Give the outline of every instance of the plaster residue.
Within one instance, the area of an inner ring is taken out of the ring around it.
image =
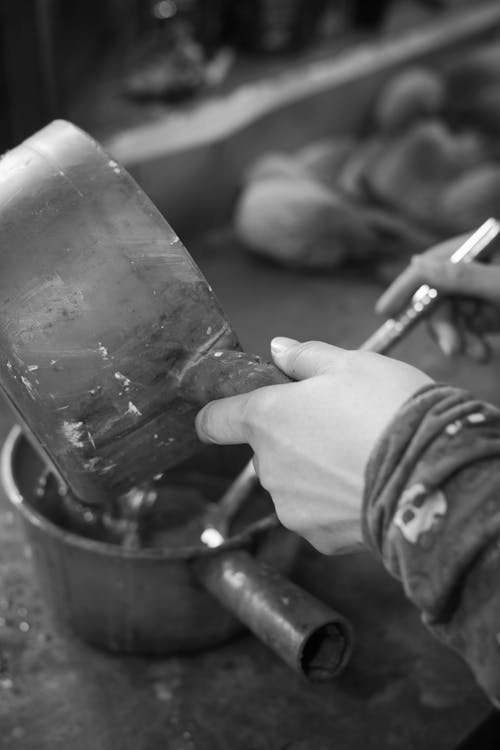
[[[81,448],[85,447],[84,437],[86,433],[83,429],[83,422],[68,421],[64,421],[62,425],[62,431],[65,437],[74,447]]]
[[[121,172],[120,166],[119,166],[117,162],[113,160],[109,160],[108,164],[113,170],[116,174],[120,174]]]
[[[130,387],[131,383],[131,381],[128,377],[117,371],[117,372],[114,373],[115,380],[116,378],[123,386],[125,391],[128,391]]]
[[[103,342],[98,342],[98,351],[104,360],[108,359],[108,351],[106,347],[101,343]]]
[[[212,527],[208,527],[201,533],[200,539],[207,547],[212,548],[216,548],[220,546],[224,543],[224,538],[222,534],[216,529]]]
[[[82,313],[85,306],[85,302],[82,290],[74,287],[71,283],[66,283],[57,272],[49,277],[45,275],[41,278],[37,276],[24,285],[14,298],[19,314],[5,321],[5,326],[13,337],[17,337],[22,344],[32,344],[46,337],[48,329],[60,320],[62,315],[68,321],[78,318]]]
[[[103,474],[107,473],[113,470],[116,466],[117,465],[113,463],[109,463],[101,469],[100,468],[100,473]]]
[[[33,386],[29,379],[24,376],[21,376],[21,380],[23,384],[28,392],[31,398],[34,399],[36,398],[35,393],[35,391]]]
[[[120,496],[119,500],[122,511],[128,516],[132,515],[134,516],[145,506],[151,506],[156,500],[158,496],[156,490],[143,487],[133,487],[128,492]]]
[[[135,416],[142,416],[142,414],[140,410],[130,401],[129,400],[128,405],[127,412],[125,413]]]

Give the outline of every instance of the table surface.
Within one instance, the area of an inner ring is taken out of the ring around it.
[[[400,588],[367,553],[337,558],[325,558],[304,545],[293,578],[349,617],[356,633],[354,656],[348,668],[333,684],[311,686],[293,673],[252,636],[246,633],[220,648],[187,657],[151,660],[113,656],[84,645],[72,635],[55,630],[41,600],[20,526],[1,492],[0,507],[0,747],[6,750],[88,750],[195,750],[307,750],[357,750],[366,747],[449,750],[485,715],[488,707],[462,662],[425,632],[413,607],[405,600]],[[331,276],[303,276],[268,265],[243,254],[229,235],[195,248],[195,254],[248,350],[265,354],[271,335],[288,335],[302,339],[315,338],[355,348],[376,326],[371,307],[382,287],[372,272],[364,277],[347,271]],[[414,362],[437,378],[467,386],[480,397],[500,401],[494,361],[488,368],[442,360],[421,331],[416,331],[395,355]],[[4,437],[13,420],[4,407],[0,414],[0,438]]]

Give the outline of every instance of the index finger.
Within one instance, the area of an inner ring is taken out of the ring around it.
[[[426,282],[420,269],[411,264],[398,276],[381,296],[375,305],[375,309],[377,313],[387,317],[394,315],[401,311],[420,285]],[[443,260],[451,257],[453,253],[463,242],[466,236],[460,236],[438,244],[422,255],[431,258],[434,260]]]
[[[250,393],[247,393],[210,402],[201,409],[195,420],[195,426],[199,439],[205,443],[214,443],[224,445],[248,443],[248,433],[244,417]]]

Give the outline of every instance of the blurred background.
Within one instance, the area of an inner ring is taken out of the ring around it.
[[[489,214],[498,194],[496,134],[500,123],[500,42],[496,42],[497,4],[467,0],[241,0],[89,0],[84,3],[59,0],[26,0],[22,4],[1,0],[0,149],[9,148],[54,118],[66,117],[90,132],[129,168],[184,239],[189,240],[210,228],[233,224],[237,240],[252,251],[290,267],[331,270],[353,260],[358,264],[399,259],[443,236],[470,229]],[[461,178],[479,165],[489,168],[468,181]],[[428,159],[435,165],[433,174],[419,166]],[[438,215],[433,215],[439,187]],[[287,178],[288,190],[276,182]]]
[[[226,0],[88,0],[84,3],[59,0],[29,0],[18,4],[1,0],[2,93],[1,144],[4,148],[13,145],[51,118],[67,114],[75,107],[83,86],[96,84],[96,78],[109,77],[111,70],[129,67],[129,75],[122,82],[129,94],[145,99],[172,100],[196,94],[206,83],[207,69],[222,49],[231,49],[237,56],[296,55],[328,38],[329,42],[355,29],[383,26],[391,1],[365,2],[358,0],[243,0],[237,3]],[[102,124],[112,128],[121,125],[112,109],[102,115]],[[123,101],[122,126],[132,117]],[[457,4],[430,0],[424,5],[437,8],[443,5]],[[226,70],[209,73],[220,83]],[[173,60],[172,44],[177,48]],[[222,68],[231,67],[228,61]]]
[[[22,4],[1,0],[0,148],[7,149],[54,118],[66,117],[90,132],[129,168],[184,239],[190,240],[212,228],[232,223],[237,238],[248,249],[288,266],[331,270],[353,260],[359,264],[398,259],[402,246],[411,252],[444,235],[468,229],[487,215],[498,191],[498,174],[477,177],[481,198],[468,202],[470,184],[454,184],[472,166],[497,160],[495,138],[500,120],[496,3],[467,0],[239,0],[89,0],[83,3],[54,0],[26,0]],[[452,197],[444,191],[440,216],[430,216],[437,185],[448,188],[453,177]],[[415,174],[415,164],[437,156],[436,174]],[[262,212],[262,204],[269,206],[269,179],[274,209]],[[434,181],[425,201],[420,187]],[[275,182],[288,177],[288,192]]]

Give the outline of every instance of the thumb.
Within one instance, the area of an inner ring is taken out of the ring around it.
[[[468,263],[451,263],[428,259],[423,256],[418,256],[414,259],[413,264],[420,277],[439,290],[453,294],[461,294],[474,297],[497,304],[500,304],[500,267],[481,264],[476,262]]]
[[[273,339],[271,343],[271,351],[273,359],[276,365],[290,377],[295,380],[303,380],[320,374],[341,364],[345,358],[347,352],[340,348],[321,342],[311,341],[302,343],[288,338],[279,337]]]

